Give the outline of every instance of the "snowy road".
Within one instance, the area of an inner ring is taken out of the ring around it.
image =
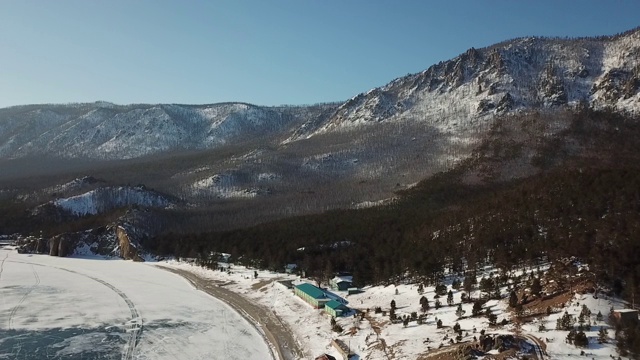
[[[50,257],[45,255],[28,255],[0,249],[0,359],[249,359],[272,359],[271,351],[258,331],[238,314],[222,302],[194,289],[187,281],[176,275],[146,264],[114,260],[106,260]]]
[[[542,347],[539,340],[533,336],[531,335],[523,335],[524,338],[530,342],[533,346],[534,351],[536,356],[538,360],[545,360],[546,358],[542,349]]]

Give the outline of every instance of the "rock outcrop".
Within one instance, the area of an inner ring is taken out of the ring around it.
[[[115,230],[118,244],[120,252],[120,257],[126,260],[141,261],[145,261],[139,256],[138,252],[137,247],[132,243],[128,234],[124,227],[118,225]]]
[[[51,256],[65,257],[75,255],[93,255],[116,256],[126,260],[141,261],[145,261],[140,255],[138,243],[131,234],[136,232],[127,229],[127,224],[123,225],[114,225],[102,227],[80,232],[59,234],[48,239],[40,238],[32,238],[20,245],[20,251],[27,253],[49,254]]]

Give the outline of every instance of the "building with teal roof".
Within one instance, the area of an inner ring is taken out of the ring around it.
[[[333,317],[339,317],[348,312],[349,308],[343,304],[335,300],[331,300],[325,304],[324,310],[325,312]]]
[[[320,309],[325,307],[325,304],[331,300],[327,296],[323,290],[311,284],[307,283],[303,283],[295,286],[294,289],[294,293],[315,308]]]

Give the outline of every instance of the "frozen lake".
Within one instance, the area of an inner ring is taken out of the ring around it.
[[[19,254],[12,250],[0,249],[0,359],[253,359],[272,359],[273,355],[261,334],[248,322],[224,303],[202,292],[196,290],[183,278],[148,264],[117,260],[62,258],[39,255]]]

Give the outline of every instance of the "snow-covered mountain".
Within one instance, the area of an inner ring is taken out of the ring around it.
[[[125,159],[184,149],[192,150],[213,148],[232,142],[277,134],[309,117],[320,117],[328,110],[336,107],[332,104],[301,107],[263,107],[240,103],[227,103],[197,106],[181,105],[135,105],[119,106],[102,102],[87,104],[57,105],[38,105],[22,106],[0,109],[0,158],[17,158],[36,155],[46,155],[65,158]]]
[[[112,210],[130,206],[166,210],[167,206],[191,213],[169,219],[185,233],[194,229],[230,229],[295,215],[316,213],[339,208],[360,208],[393,202],[400,190],[407,189],[437,173],[475,160],[474,172],[467,177],[468,182],[507,180],[532,176],[569,158],[597,153],[611,139],[603,139],[600,145],[590,140],[595,133],[572,134],[575,110],[597,109],[640,116],[640,28],[616,36],[578,39],[519,38],[480,49],[470,49],[454,59],[433,65],[424,71],[399,78],[384,86],[362,93],[343,103],[270,107],[238,103],[203,105],[116,105],[104,102],[61,105],[30,105],[0,109],[0,198],[41,209],[43,221],[66,220],[66,215],[108,214]],[[138,194],[130,184],[143,184],[166,195]],[[600,113],[592,121],[605,121]],[[561,152],[559,144],[568,144]]]
[[[309,121],[291,140],[339,130],[348,130],[368,124],[409,121],[427,123],[444,132],[466,132],[484,124],[498,114],[571,106],[588,105],[596,109],[608,108],[617,111],[639,114],[640,108],[640,28],[626,33],[611,37],[571,39],[555,39],[531,37],[515,39],[481,49],[472,48],[452,60],[436,64],[424,71],[397,79],[386,85],[358,95],[341,105],[330,119],[320,124]]]
[[[358,95],[343,103],[293,107],[267,107],[238,103],[228,103],[196,106],[178,105],[137,105],[119,106],[104,102],[66,105],[33,105],[0,109],[0,158],[15,158],[45,154],[65,158],[125,159],[179,150],[209,149],[244,140],[274,136],[282,144],[338,131],[358,129],[367,124],[421,122],[447,134],[466,135],[485,126],[498,114],[568,106],[588,105],[594,108],[606,108],[636,114],[640,112],[640,28],[617,36],[579,39],[519,38],[481,49],[470,49],[454,59],[436,64],[422,72],[397,79],[386,85]]]

